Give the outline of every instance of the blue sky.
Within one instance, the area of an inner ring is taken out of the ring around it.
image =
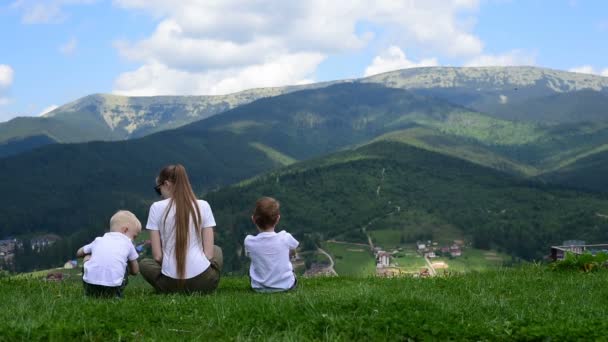
[[[435,65],[466,66],[504,65],[533,65],[565,70],[608,75],[608,1],[536,0],[523,1],[489,0],[353,1],[331,4],[325,1],[289,2],[273,0],[242,1],[158,0],[0,0],[0,122],[16,116],[38,115],[45,110],[93,93],[113,93],[127,95],[192,94],[222,94],[250,88],[358,77],[400,68]]]

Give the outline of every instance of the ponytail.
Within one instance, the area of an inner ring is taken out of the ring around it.
[[[189,244],[189,226],[192,219],[195,229],[196,235],[200,243],[202,243],[202,232],[201,228],[202,220],[198,203],[188,178],[185,168],[180,164],[164,167],[159,174],[158,180],[159,184],[169,181],[173,184],[173,193],[168,207],[175,206],[175,254],[178,278],[183,279],[185,274],[186,262],[186,256]],[[169,213],[169,209],[165,215],[165,222]]]

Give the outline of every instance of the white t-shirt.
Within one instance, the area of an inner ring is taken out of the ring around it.
[[[108,232],[102,237],[98,237],[91,243],[83,247],[84,254],[91,254],[91,258],[84,264],[84,272],[83,279],[86,283],[105,286],[114,287],[122,285],[123,280],[126,274],[127,261],[134,261],[139,257],[130,238],[119,232]]]
[[[151,206],[146,227],[147,229],[160,231],[161,242],[163,251],[163,257],[161,270],[162,274],[175,279],[178,279],[176,258],[174,249],[175,247],[175,207],[174,205],[169,208],[170,198],[153,203]],[[190,223],[188,250],[187,248],[184,279],[190,279],[204,272],[211,264],[204,254],[202,240],[197,235],[193,220]],[[202,220],[201,228],[215,227],[216,223],[209,205],[205,200],[197,200]],[[165,220],[165,215],[168,209],[169,213]]]
[[[274,232],[260,232],[256,236],[248,235],[245,239],[244,243],[246,252],[251,259],[250,274],[252,288],[257,289],[269,288],[278,289],[289,289],[294,285],[295,277],[289,255],[290,250],[297,248],[299,242],[289,233],[284,230],[278,233]]]

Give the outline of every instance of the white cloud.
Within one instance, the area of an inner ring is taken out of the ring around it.
[[[403,51],[398,46],[391,46],[381,54],[375,57],[372,62],[365,70],[364,76],[369,76],[394,70],[409,68],[429,66],[437,66],[438,63],[436,58],[423,59],[417,63],[408,59]]]
[[[580,66],[569,69],[570,72],[582,73],[589,74],[595,74],[594,68],[590,65],[583,65],[581,66]]]
[[[56,105],[52,105],[43,109],[38,115],[39,116],[43,116],[48,113],[60,107]]]
[[[0,65],[0,88],[6,88],[10,86],[12,84],[14,75],[14,71],[9,65],[1,64]]]
[[[76,50],[78,44],[78,40],[76,38],[72,37],[69,41],[63,44],[59,47],[59,50],[62,54],[67,55],[73,55]]]
[[[230,93],[249,88],[278,86],[288,84],[310,83],[315,67],[324,59],[323,54],[307,53],[281,56],[268,62],[244,67],[229,68],[198,72],[186,71],[173,68],[161,63],[155,62],[148,63],[134,71],[125,73],[119,76],[115,83],[115,93],[124,95],[135,96],[170,94],[182,94],[186,95],[199,94],[208,94],[213,95]]]
[[[589,65],[583,65],[581,66],[580,66],[569,69],[570,72],[598,75],[608,77],[608,68],[606,68],[600,71],[601,70],[596,70],[593,66]]]
[[[517,66],[526,65],[528,66],[536,64],[536,56],[522,50],[515,49],[517,50],[512,50],[503,54],[494,55],[490,54],[484,54],[474,57],[464,64],[465,67],[474,67],[497,66]]]
[[[141,64],[137,69],[120,75],[115,82],[115,92],[125,94],[137,93],[141,95],[194,93],[199,94],[213,94],[255,87],[290,84],[314,80],[314,71],[326,56],[360,49],[368,45],[373,38],[390,41],[397,46],[415,46],[430,54],[446,54],[450,56],[473,56],[481,53],[483,47],[479,38],[472,33],[474,22],[471,15],[476,14],[480,2],[476,0],[452,0],[402,1],[384,0],[373,2],[362,0],[339,2],[322,0],[300,1],[263,0],[253,2],[232,0],[215,1],[183,0],[179,2],[167,0],[114,0],[114,5],[131,10],[141,10],[149,13],[160,21],[152,35],[138,41],[119,41],[114,44],[122,57]],[[403,55],[403,60],[391,61],[401,66],[407,59]],[[435,59],[418,62],[436,63]],[[369,26],[369,31],[360,29]]]
[[[63,7],[71,5],[90,4],[97,2],[99,0],[16,0],[11,5],[12,8],[22,11],[22,22],[28,24],[56,23],[61,22],[67,18],[67,14],[64,12]]]
[[[9,104],[11,100],[8,96],[9,89],[13,82],[14,78],[14,71],[11,66],[4,64],[0,64],[0,106],[3,106]]]

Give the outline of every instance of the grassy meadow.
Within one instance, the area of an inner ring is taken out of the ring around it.
[[[429,278],[367,278],[345,277],[300,279],[299,287],[293,292],[276,294],[259,294],[249,291],[247,278],[224,277],[217,292],[209,296],[158,295],[139,277],[132,278],[123,300],[105,300],[84,298],[80,281],[74,276],[63,282],[46,282],[36,278],[0,278],[0,340],[86,340],[90,341],[117,340],[284,340],[292,341],[319,340],[514,340],[601,340],[606,338],[608,322],[605,318],[605,309],[608,304],[608,272],[583,273],[550,271],[545,266],[534,266]]]
[[[376,266],[375,258],[370,251],[368,246],[364,245],[332,242],[325,242],[322,247],[333,257],[335,264],[334,270],[341,276],[360,276],[362,277],[374,275]]]

